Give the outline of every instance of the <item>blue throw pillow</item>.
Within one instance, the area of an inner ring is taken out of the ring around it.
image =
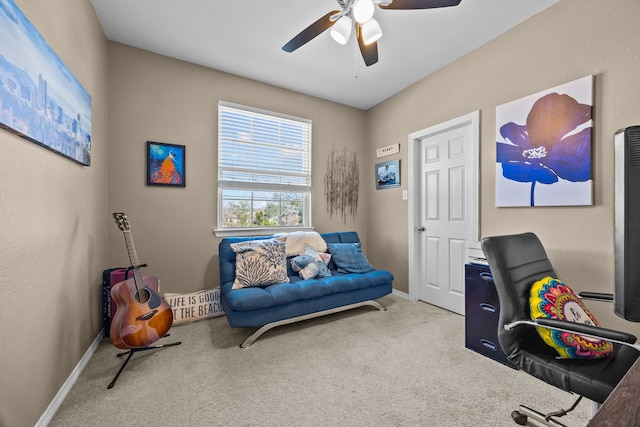
[[[332,256],[332,260],[336,267],[338,272],[347,273],[365,273],[374,270],[361,250],[361,243],[328,243],[328,249]]]

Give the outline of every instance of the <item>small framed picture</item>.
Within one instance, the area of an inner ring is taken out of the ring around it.
[[[186,150],[184,145],[171,144],[147,141],[147,152],[146,163],[147,185],[170,186],[185,187],[185,175],[186,171],[185,158]]]
[[[400,186],[400,160],[392,160],[376,164],[375,169],[376,189],[381,189],[396,188]]]

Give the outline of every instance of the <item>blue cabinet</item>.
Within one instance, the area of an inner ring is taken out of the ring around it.
[[[465,346],[474,351],[511,367],[514,365],[507,358],[500,346],[497,335],[498,321],[500,309],[498,297],[490,270],[488,266],[479,264],[465,264]]]

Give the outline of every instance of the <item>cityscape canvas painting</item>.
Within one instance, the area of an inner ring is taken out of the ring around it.
[[[591,143],[593,122],[592,117],[592,96],[593,76],[588,76],[496,107],[496,206],[502,207],[515,206],[568,206],[593,205]]]
[[[0,127],[58,153],[86,166],[90,165],[91,131],[91,97],[13,1],[14,0],[0,0]]]

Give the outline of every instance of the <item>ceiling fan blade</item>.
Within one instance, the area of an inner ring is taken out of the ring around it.
[[[338,10],[333,10],[322,17],[307,27],[282,47],[283,50],[287,52],[292,52],[305,44],[322,33],[335,24],[335,22],[329,19],[332,16],[341,12]]]
[[[462,0],[393,0],[393,2],[386,6],[379,5],[380,8],[385,9],[405,10],[418,9],[427,9],[445,7],[457,6]]]
[[[369,44],[365,44],[362,35],[361,24],[357,23],[357,29],[356,27],[358,44],[365,63],[368,67],[378,62],[378,55],[377,42],[373,42]]]

